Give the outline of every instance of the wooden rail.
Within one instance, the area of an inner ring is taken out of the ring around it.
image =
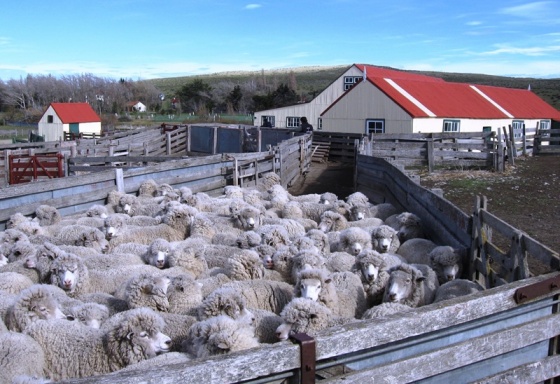
[[[560,129],[550,129],[546,130],[538,130],[535,136],[534,153],[539,155],[544,154],[553,154],[557,155],[560,154]]]

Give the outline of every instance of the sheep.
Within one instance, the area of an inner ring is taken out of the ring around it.
[[[274,185],[280,185],[281,183],[281,179],[279,175],[274,172],[267,172],[262,175],[258,180],[257,187],[258,190],[267,191],[271,189]]]
[[[221,316],[214,317],[195,323],[189,330],[189,335],[185,343],[187,351],[197,358],[205,358],[211,356],[224,354],[248,349],[260,346],[252,327],[240,323],[227,316]]]
[[[456,279],[442,283],[436,291],[434,303],[458,297],[467,295],[484,290],[485,289],[476,283],[466,279]]]
[[[246,299],[241,293],[233,287],[228,287],[222,286],[211,293],[203,300],[196,310],[198,319],[203,320],[222,315],[228,316],[244,324],[249,325],[253,323],[253,314],[247,307]]]
[[[96,250],[97,252],[102,253],[107,249],[108,244],[102,231],[96,228],[76,224],[67,226],[60,230],[60,231],[55,237],[56,241],[60,242],[60,244],[80,246],[92,248]]]
[[[39,320],[67,319],[67,315],[62,312],[60,304],[51,291],[43,285],[33,285],[21,291],[14,303],[9,307],[5,317],[6,325],[10,330],[20,332],[24,330],[31,324]]]
[[[33,285],[35,283],[30,278],[26,276],[16,272],[2,272],[0,275],[0,292],[10,294],[19,294],[23,290]]]
[[[16,214],[11,215],[7,221],[6,221],[5,225],[6,229],[15,228],[21,223],[27,222],[33,220],[19,212],[14,213]]]
[[[398,231],[398,236],[401,243],[403,243],[407,240],[414,238],[424,238],[426,237],[423,229],[421,219],[416,215],[410,212],[402,212],[402,213],[393,215],[389,217],[385,220],[385,223]]]
[[[154,217],[160,214],[162,210],[162,208],[158,200],[153,198],[142,198],[132,195],[126,194],[120,197],[119,203],[116,208],[116,213],[124,213],[130,216],[136,216],[140,215],[145,216],[150,216]]]
[[[333,272],[341,272],[350,271],[353,267],[356,261],[356,256],[352,255],[347,252],[341,251],[337,251],[329,254],[325,259],[325,267],[328,271]]]
[[[361,192],[354,192],[345,198],[346,203],[352,206],[355,205],[365,205],[369,203],[369,199],[366,195]]]
[[[302,203],[294,201],[290,201],[285,204],[282,208],[282,217],[287,218],[296,219],[301,218],[310,219],[318,223],[320,219],[321,214],[328,210],[332,210],[333,206],[329,204],[320,203],[316,203],[306,202]]]
[[[207,261],[203,254],[198,247],[193,247],[190,242],[179,242],[173,246],[167,257],[168,265],[170,267],[180,267],[189,272],[196,278],[206,274],[209,269]]]
[[[400,259],[397,255],[387,254],[381,254],[374,250],[367,250],[360,253],[356,258],[355,263],[351,270],[355,273],[360,276],[367,297],[368,307],[382,303],[384,293],[389,280],[390,275],[389,270],[393,267],[400,265],[404,260]]]
[[[69,317],[73,318],[78,321],[87,326],[98,329],[102,326],[100,325],[107,320],[110,314],[109,309],[107,306],[101,304],[90,302],[85,303],[81,304],[71,307],[67,314]]]
[[[290,279],[288,282],[294,284],[297,282],[299,272],[305,269],[314,268],[324,268],[326,261],[324,257],[317,253],[312,251],[305,250],[299,252],[291,258],[290,263],[291,264]],[[275,263],[275,269],[276,267],[276,261]]]
[[[400,241],[398,236],[398,232],[393,228],[387,225],[381,225],[378,227],[373,228],[371,232],[372,248],[373,249],[381,253],[396,253],[400,246]]]
[[[37,282],[44,283],[49,283],[52,270],[51,269],[52,264],[56,258],[63,254],[67,254],[61,248],[49,242],[46,242],[39,246],[38,246],[35,253],[27,257],[24,262],[24,267],[36,271],[38,278]]]
[[[254,231],[245,231],[239,235],[236,239],[235,243],[239,248],[244,249],[248,249],[256,247],[262,243],[262,239],[260,234]]]
[[[334,273],[329,276],[327,271],[320,269],[307,269],[298,273],[298,278],[294,290],[295,297],[302,297],[321,302],[331,310],[337,316],[348,318],[360,317],[366,309],[365,293],[360,280],[355,274],[349,273]]]
[[[88,209],[85,213],[86,218],[87,217],[95,217],[103,219],[105,219],[110,213],[106,206],[98,204],[95,204],[88,208]]]
[[[155,197],[157,194],[158,189],[158,185],[156,181],[152,179],[149,179],[145,180],[139,185],[137,195],[138,197],[147,198]]]
[[[62,221],[62,217],[58,211],[55,207],[44,204],[38,206],[35,210],[35,218],[41,226],[49,226],[60,223]]]
[[[406,264],[402,264],[389,270],[390,276],[383,298],[383,302],[398,302],[413,307],[418,307],[429,304],[433,301],[438,284],[436,274],[427,265],[417,264],[412,265]]]
[[[315,246],[319,249],[320,253],[326,256],[330,253],[330,244],[329,239],[327,234],[322,231],[318,229],[312,229],[307,232],[306,236],[310,238],[314,242]]]
[[[165,312],[169,311],[169,301],[167,295],[167,290],[172,281],[168,277],[160,276],[155,276],[151,274],[142,273],[131,278],[124,286],[122,292],[119,291],[115,296],[126,301],[130,309],[145,307],[158,311]]]
[[[363,320],[371,319],[375,319],[395,314],[396,313],[407,312],[413,309],[410,306],[396,302],[386,302],[374,306],[366,311],[362,316]]]
[[[338,248],[339,251],[346,252],[352,255],[357,255],[364,250],[371,249],[372,247],[372,236],[365,230],[361,228],[355,227],[351,227],[340,231],[339,235]]]
[[[318,302],[303,298],[294,298],[291,302],[286,305],[280,314],[282,319],[282,323],[276,330],[277,339],[281,341],[287,340],[290,334],[295,333],[305,333],[311,336],[316,336],[318,332],[331,327],[347,323],[351,320],[337,316],[326,306]]]
[[[267,245],[277,248],[289,245],[291,243],[290,236],[286,228],[281,225],[277,225],[267,224],[259,227],[256,232],[261,238],[261,243]]]
[[[265,271],[264,265],[258,253],[252,250],[238,250],[227,262],[225,267],[226,275],[228,275],[231,280],[244,280],[263,279]]]
[[[33,256],[37,251],[36,247],[32,244],[26,241],[21,241],[12,245],[7,255],[8,262],[14,262],[20,260],[24,260],[28,257]]]
[[[142,255],[145,263],[157,267],[155,268],[164,269],[169,267],[169,255],[172,251],[172,246],[168,241],[164,239],[158,238],[153,241],[148,247],[146,251]]]
[[[16,332],[0,332],[0,383],[14,383],[23,377],[42,377],[45,373],[46,365],[45,354],[40,344],[28,335]]]
[[[284,306],[293,298],[293,286],[285,282],[260,279],[259,280],[233,281],[223,285],[222,288],[231,288],[243,296],[249,309],[263,309],[274,313],[279,314]]]
[[[330,205],[335,204],[338,200],[338,196],[335,194],[331,192],[326,192],[322,194],[321,193],[319,203],[323,204],[327,204]]]
[[[107,293],[101,292],[95,292],[93,293],[84,294],[80,296],[80,300],[85,304],[91,303],[100,305],[108,309],[109,316],[112,316],[118,313],[125,311],[129,309],[128,304],[125,300],[116,298],[115,296]],[[72,309],[70,307],[70,312]]]
[[[389,217],[400,212],[390,203],[382,203],[374,205],[369,203],[367,204],[355,204],[350,207],[349,218],[352,222],[353,221],[363,220],[361,219],[375,217],[385,221]]]
[[[180,352],[183,348],[183,344],[188,340],[189,330],[197,321],[196,317],[189,315],[173,313],[159,313],[164,320],[165,326],[162,332],[171,338],[171,342],[170,351]]]
[[[396,253],[400,255],[404,258],[411,263],[423,263],[428,260],[427,256],[433,249],[437,247],[437,244],[436,244],[430,240],[422,238],[413,238],[401,243],[401,244]]]
[[[6,229],[6,230],[0,234],[0,243],[3,243],[8,245],[12,245],[14,244],[22,241],[29,242],[29,239],[27,235],[23,232],[19,230],[14,228]]]
[[[31,269],[27,268],[25,260],[16,260],[16,261],[8,263],[0,267],[0,273],[12,272],[20,274],[25,276],[31,280],[35,283],[40,282],[40,275],[39,271],[35,269]]]
[[[24,331],[41,345],[45,353],[45,360],[47,364],[47,371],[51,373],[52,379],[57,381],[72,378],[78,378],[113,372],[130,364],[154,357],[158,354],[170,351],[171,339],[162,333],[164,326],[164,320],[152,310],[145,308],[139,308],[128,312],[121,321],[104,331],[84,326],[76,322],[61,321],[35,322]]]
[[[360,220],[361,221],[349,222],[342,214],[332,211],[325,211],[321,216],[321,220],[317,228],[326,233],[331,232],[340,231],[349,227],[358,227],[362,228],[375,227],[383,224],[383,220],[376,218],[371,218]]]
[[[185,274],[172,277],[170,286],[167,289],[167,297],[169,304],[169,312],[172,313],[190,315],[196,315],[196,308],[201,304],[203,299],[202,292],[202,283],[194,279],[190,275]]]
[[[232,221],[234,228],[238,228],[246,231],[249,230],[255,230],[261,225],[262,217],[262,212],[258,209],[251,206],[245,206],[240,210],[239,214],[232,217]]]
[[[251,311],[254,317],[253,326],[255,335],[259,343],[265,343],[269,344],[274,343],[278,341],[276,335],[276,330],[282,323],[282,319],[279,315],[274,313],[270,311],[259,309],[252,309]]]
[[[438,278],[439,283],[441,284],[461,277],[463,269],[464,258],[464,252],[458,249],[456,249],[450,246],[439,246],[435,248],[427,255],[429,259],[428,265],[434,270]]]
[[[124,266],[141,265],[145,265],[143,257],[138,255],[127,253],[122,254],[120,253],[112,252],[112,253],[94,256],[82,257],[82,259],[87,268],[90,270],[102,271],[111,270],[116,267]]]
[[[164,215],[162,224],[152,226],[138,227],[131,227],[126,229],[119,235],[112,236],[108,246],[110,250],[121,244],[129,242],[134,242],[142,244],[149,244],[157,238],[162,238],[168,241],[178,241],[183,240],[190,235],[190,222],[194,212],[186,206],[177,206]]]

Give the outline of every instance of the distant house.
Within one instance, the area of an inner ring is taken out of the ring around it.
[[[101,135],[101,119],[95,112],[91,106],[87,103],[51,103],[40,119],[38,126],[38,134],[43,135],[46,141],[56,141],[64,138],[64,133],[73,133],[77,135],[83,133]]]
[[[129,112],[146,112],[146,107],[142,102],[138,101],[133,101],[126,103],[126,110]]]
[[[356,64],[348,69],[326,89],[309,103],[274,109],[255,113],[255,124],[259,124],[262,119],[274,122],[276,127],[289,128],[297,127],[300,116],[306,116],[316,130],[332,132],[359,133],[363,134],[378,133],[476,132],[484,130],[496,131],[511,124],[514,130],[538,125],[545,129],[560,124],[560,112],[528,90],[447,82],[438,78],[368,65]]]

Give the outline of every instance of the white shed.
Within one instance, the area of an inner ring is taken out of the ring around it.
[[[55,141],[64,139],[64,133],[73,133],[77,135],[81,133],[90,134],[101,136],[101,119],[95,112],[91,106],[87,103],[51,103],[39,121],[38,128],[38,134],[44,136],[45,141]]]
[[[127,111],[132,112],[146,112],[146,105],[139,101],[131,101],[126,104],[126,107]]]

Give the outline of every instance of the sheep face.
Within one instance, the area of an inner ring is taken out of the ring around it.
[[[327,211],[321,216],[321,220],[317,228],[325,233],[333,231],[337,231],[346,228],[347,224],[346,219],[340,214],[331,211]]]
[[[61,310],[57,301],[50,295],[48,294],[44,296],[42,295],[34,296],[29,300],[27,309],[29,311],[27,315],[30,321],[31,322],[38,319],[46,320],[59,319],[66,319],[67,317]]]
[[[352,205],[350,209],[350,220],[352,221],[356,221],[364,219],[366,216],[366,207],[362,205]]]
[[[361,272],[364,279],[366,281],[370,283],[376,281],[379,275],[379,267],[371,263],[363,263],[361,267]]]
[[[241,228],[247,231],[250,230],[254,230],[259,228],[261,221],[261,213],[258,209],[251,207],[246,207],[241,210],[238,217],[239,223]]]
[[[460,277],[462,272],[462,257],[460,252],[449,246],[438,246],[429,253],[430,265],[432,267],[438,278],[439,283],[442,284],[448,281],[451,281]]]
[[[276,328],[276,336],[280,341],[287,340],[290,334],[303,332],[311,334],[324,328],[328,327],[327,319],[333,316],[332,312],[323,304],[302,298],[295,298],[285,306],[280,315],[283,320],[282,324]]]
[[[109,316],[109,311],[107,307],[103,305],[95,303],[85,303],[71,309],[70,314],[73,317],[78,321],[87,326],[92,328],[99,329],[101,325]]]
[[[300,297],[310,299],[314,301],[318,301],[319,297],[322,287],[321,280],[314,278],[305,278],[307,279],[302,279],[298,282],[298,286],[300,293]]]
[[[427,279],[420,274],[420,275],[411,274],[401,270],[396,270],[391,272],[388,284],[384,296],[383,301],[386,302],[401,303],[412,295],[413,290],[415,289],[414,285],[420,284]]]
[[[102,253],[108,250],[109,243],[105,238],[102,232],[96,228],[92,228],[81,235],[76,241],[74,245],[79,246],[95,249]]]
[[[79,269],[77,263],[71,263],[59,266],[53,270],[53,277],[56,277],[57,285],[64,290],[68,292],[74,292],[78,284],[80,278],[79,273]]]
[[[376,228],[372,233],[372,248],[381,253],[386,253],[390,251],[396,251],[400,243],[397,231],[390,227],[386,225],[381,226]]]
[[[150,246],[148,252],[147,260],[149,264],[156,267],[160,269],[169,268],[169,261],[168,257],[171,250],[169,242],[163,239],[156,239]]]

